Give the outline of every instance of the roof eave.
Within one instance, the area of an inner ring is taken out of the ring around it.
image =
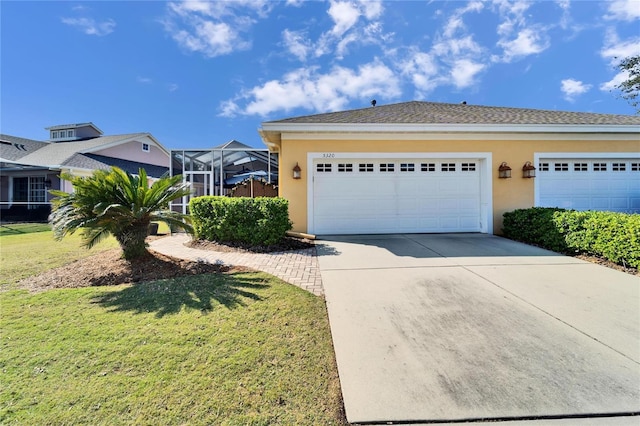
[[[406,133],[429,133],[433,132],[444,133],[640,133],[640,126],[636,125],[594,124],[448,124],[396,123],[390,124],[374,123],[282,123],[263,123],[259,132],[266,144],[273,143],[278,145],[277,136],[283,132],[339,132],[362,133],[366,132],[385,133],[401,132]]]

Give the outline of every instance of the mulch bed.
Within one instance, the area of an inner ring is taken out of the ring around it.
[[[264,246],[258,246],[237,242],[217,242],[205,240],[193,240],[186,244],[186,246],[197,249],[208,250],[222,252],[266,253],[280,252],[312,248],[314,245],[311,240],[294,238],[295,237],[286,237],[279,243],[274,245]]]

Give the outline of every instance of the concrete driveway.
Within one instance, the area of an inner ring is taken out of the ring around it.
[[[433,422],[494,419],[508,420],[572,418],[570,424],[590,424],[602,415],[618,416],[640,414],[640,278],[600,266],[494,236],[480,234],[410,235],[325,237],[318,244],[318,258],[324,287],[347,417],[350,423],[403,422]],[[640,424],[640,416],[602,419],[602,424]]]

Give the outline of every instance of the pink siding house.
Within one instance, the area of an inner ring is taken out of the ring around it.
[[[0,220],[5,221],[32,220],[45,220],[50,212],[50,198],[49,189],[60,189],[67,192],[71,190],[67,181],[61,181],[59,177],[62,172],[80,176],[88,176],[96,169],[108,169],[112,166],[116,166],[128,172],[135,174],[143,167],[151,178],[158,178],[169,173],[170,153],[150,133],[137,133],[107,136],[93,123],[81,123],[48,127],[49,141],[37,141],[8,135],[0,134]]]

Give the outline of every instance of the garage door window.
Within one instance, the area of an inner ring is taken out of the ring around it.
[[[424,172],[435,172],[436,168],[435,167],[435,163],[422,163],[421,166],[421,171]]]
[[[344,163],[342,164],[338,164],[338,172],[352,172],[353,170],[353,164],[351,163]]]
[[[441,166],[441,171],[446,172],[455,172],[456,168],[456,167],[455,163],[442,163]]]
[[[557,171],[568,171],[568,163],[555,163],[554,166],[554,170]]]
[[[631,170],[634,171],[640,171],[640,163],[631,163]]]
[[[411,172],[415,171],[415,164],[413,163],[401,163],[400,166],[400,171],[403,172]]]
[[[574,163],[574,171],[579,172],[587,172],[588,170],[588,164],[586,163]]]
[[[539,170],[542,171],[549,171],[549,163],[539,163]]]
[[[392,163],[384,163],[380,164],[380,172],[394,172],[394,164]]]
[[[594,171],[606,171],[607,169],[607,164],[605,163],[594,163],[593,168]]]
[[[615,171],[626,171],[626,164],[624,163],[613,163],[612,166],[612,170]]]
[[[360,163],[359,166],[359,172],[372,172],[374,171],[374,167],[373,163]]]
[[[461,166],[461,171],[465,172],[466,171],[476,171],[476,164],[474,163],[462,163]]]
[[[317,172],[331,172],[332,170],[332,164],[328,163],[323,163],[321,164],[317,164]]]

